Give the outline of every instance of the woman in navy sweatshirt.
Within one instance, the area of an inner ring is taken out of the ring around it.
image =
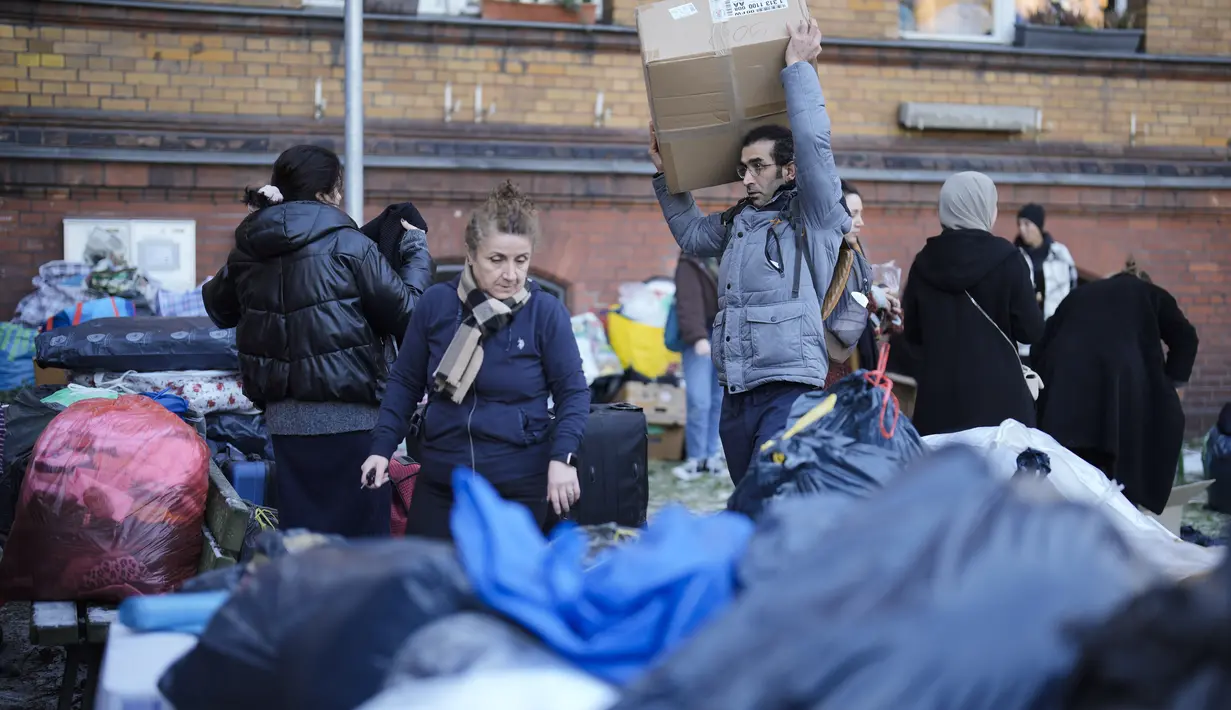
[[[506,181],[472,215],[466,229],[467,264],[459,278],[429,288],[418,301],[388,384],[373,437],[372,452],[361,470],[361,485],[378,487],[386,482],[389,459],[408,430],[410,418],[426,391],[429,397],[419,425],[421,469],[409,513],[406,535],[451,539],[449,523],[453,497],[451,477],[456,466],[468,467],[484,476],[505,499],[524,504],[543,527],[552,508],[561,516],[579,499],[580,491],[575,465],[589,411],[589,394],[566,306],[526,278],[540,226],[533,203]],[[549,409],[549,396],[555,405],[555,415]]]

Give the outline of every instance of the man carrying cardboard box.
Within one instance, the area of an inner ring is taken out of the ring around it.
[[[703,257],[720,256],[719,311],[713,325],[712,352],[719,377],[728,394],[723,400],[720,433],[732,480],[739,484],[759,446],[783,429],[793,402],[802,393],[823,387],[828,369],[822,302],[832,280],[844,235],[852,229],[852,218],[843,204],[839,179],[830,144],[830,123],[814,62],[821,50],[821,34],[814,19],[792,24],[781,77],[785,92],[790,129],[775,125],[756,126],[744,138],[738,171],[748,196],[724,213],[702,214],[690,193],[670,194],[653,125],[649,155],[658,170],[653,183],[666,221],[682,251]]]

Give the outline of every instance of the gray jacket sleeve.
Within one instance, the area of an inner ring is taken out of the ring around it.
[[[721,213],[706,215],[700,211],[691,193],[671,194],[667,188],[665,176],[660,174],[654,177],[653,182],[655,192],[667,224],[679,246],[684,252],[704,257],[720,257],[726,246],[726,231],[721,222]]]
[[[799,62],[782,69],[781,76],[787,100],[788,115],[794,140],[797,185],[804,219],[808,227],[821,226],[819,233],[812,231],[809,235],[814,246],[823,246],[825,253],[836,253],[841,244],[842,236],[851,230],[851,218],[841,206],[841,192],[840,181],[831,146],[831,123],[827,113],[819,78],[813,65],[807,62]]]

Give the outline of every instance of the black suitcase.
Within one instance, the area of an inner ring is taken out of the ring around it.
[[[642,527],[646,523],[649,499],[647,423],[642,409],[626,403],[592,405],[583,442],[578,457],[578,474],[581,491],[580,499],[567,517],[579,525],[599,525],[611,523],[627,527]]]

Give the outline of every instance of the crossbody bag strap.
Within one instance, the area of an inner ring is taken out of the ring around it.
[[[798,298],[798,284],[800,275],[799,256],[801,252],[812,277],[813,287],[821,309],[822,320],[828,319],[833,312],[843,296],[856,258],[854,251],[845,240],[841,243],[833,274],[827,291],[822,295],[815,279],[816,271],[805,226],[799,216],[798,197],[796,197],[788,208],[791,224],[796,233],[797,243],[797,253],[795,277],[795,284],[792,291],[793,298]]]
[[[994,320],[990,317],[968,291],[963,291],[973,305],[996,330],[1011,347],[1012,351],[1021,365],[1021,359],[1017,347],[1013,342]]]

